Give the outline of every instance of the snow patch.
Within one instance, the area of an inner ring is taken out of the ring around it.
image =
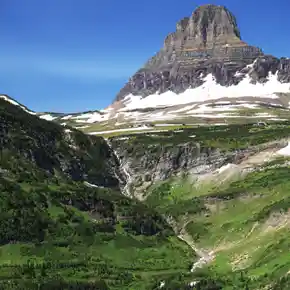
[[[276,93],[290,93],[290,83],[280,83],[278,80],[277,73],[274,75],[270,72],[267,82],[262,84],[260,83],[252,84],[249,75],[246,75],[242,81],[238,84],[227,87],[223,86],[217,83],[216,80],[212,74],[207,75],[204,79],[204,83],[199,87],[192,89],[188,89],[184,92],[178,95],[174,92],[168,91],[162,94],[155,93],[144,98],[141,96],[135,96],[130,94],[125,97],[125,109],[133,109],[153,107],[164,106],[169,106],[185,104],[196,102],[201,102],[223,98],[253,97],[259,97],[275,99],[279,98]]]
[[[109,134],[111,133],[124,132],[124,133],[133,131],[133,132],[137,134],[138,133],[145,133],[156,132],[160,132],[169,131],[167,130],[149,130],[148,127],[144,126],[142,127],[132,128],[128,128],[112,130],[105,131],[91,132],[87,134],[92,135]],[[143,132],[138,132],[138,131],[142,131]],[[137,132],[134,132],[135,131]]]
[[[196,286],[199,282],[197,281],[193,281],[189,283],[189,286],[192,287]]]
[[[253,109],[259,108],[259,106],[255,104],[253,104],[243,103],[242,106],[246,108]]]
[[[94,112],[90,113],[86,113],[75,116],[70,115],[63,118],[62,119],[66,118],[69,119],[73,119],[77,121],[75,122],[82,123],[92,123],[106,121],[108,120],[110,116],[109,116],[108,112],[106,112],[103,114],[102,114],[99,112]]]
[[[260,117],[276,117],[274,116],[273,116],[268,113],[259,113],[255,114],[255,116]]]
[[[288,142],[288,145],[277,152],[278,155],[289,156],[290,156],[290,142]]]
[[[96,113],[92,115],[87,121],[89,123],[93,123],[98,122],[105,121],[109,120],[109,116],[108,114],[106,115],[102,115],[98,113]]]
[[[8,102],[14,105],[19,107],[25,111],[26,112],[32,115],[36,115],[36,113],[31,111],[27,109],[23,106],[17,102],[8,97],[4,95],[0,95],[0,98],[3,99]]]
[[[76,127],[76,129],[82,129],[89,128],[91,126],[86,125],[84,126]]]
[[[51,121],[57,118],[55,117],[53,117],[53,116],[49,114],[47,114],[39,116],[40,118],[48,121]]]
[[[288,121],[288,119],[272,118],[268,119],[274,121]]]
[[[85,114],[78,115],[72,118],[75,119],[88,119],[92,117],[94,115],[91,113],[83,113]]]
[[[72,115],[68,115],[61,118],[63,120],[68,120],[73,117]]]
[[[91,188],[105,188],[103,186],[99,186],[85,181],[84,184],[85,185]]]
[[[128,137],[120,137],[122,138],[118,138],[115,140],[121,141],[131,139]]]
[[[161,127],[176,126],[181,126],[184,124],[176,124],[173,123],[169,124],[154,124],[155,127]]]
[[[234,75],[236,77],[244,76],[244,73],[242,73],[237,71]]]

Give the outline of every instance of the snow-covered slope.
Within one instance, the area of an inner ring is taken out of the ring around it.
[[[36,115],[36,113],[28,109],[28,108],[23,105],[19,103],[15,100],[10,97],[9,97],[6,95],[0,95],[0,98],[14,105],[19,107],[25,111],[30,114]]]
[[[128,95],[121,101],[115,103],[106,110],[62,117],[63,120],[73,121],[77,126],[88,126],[84,129],[91,132],[104,131],[104,128],[96,128],[97,130],[90,130],[91,127],[96,127],[96,124],[102,124],[108,127],[107,130],[119,129],[119,126],[130,128],[131,125],[138,124],[141,126],[147,123],[197,123],[201,124],[213,120],[217,123],[228,123],[238,119],[267,120],[279,120],[288,119],[290,111],[289,107],[290,97],[290,83],[282,83],[278,81],[277,74],[270,74],[264,83],[253,83],[247,73],[237,85],[225,86],[218,84],[213,75],[209,74],[203,78],[203,84],[195,88],[185,90],[184,92],[179,94],[169,91],[162,94],[153,94],[146,97],[138,96]]]
[[[255,63],[247,66],[247,72],[237,72],[242,79],[237,85],[224,86],[220,85],[211,73],[203,77],[201,86],[190,88],[179,94],[170,91],[160,94],[152,94],[147,97],[128,95],[122,100],[117,102],[103,110],[85,112],[68,114],[47,112],[45,113],[35,113],[11,98],[5,95],[0,95],[1,98],[15,105],[20,107],[27,112],[38,116],[43,119],[60,123],[62,125],[68,125],[92,134],[96,134],[113,133],[121,131],[140,131],[146,127],[145,131],[152,129],[151,125],[160,126],[176,124],[196,124],[200,125],[209,124],[225,124],[233,122],[239,122],[278,121],[290,119],[290,83],[287,82],[283,83],[278,80],[278,75],[270,73],[263,83],[257,82],[253,82],[250,76],[251,70]]]
[[[160,106],[171,106],[191,103],[194,102],[198,102],[213,101],[222,98],[226,98],[231,99],[245,97],[270,98],[275,99],[279,98],[276,93],[290,93],[290,83],[282,83],[277,80],[277,75],[270,74],[267,82],[252,84],[249,75],[246,75],[242,81],[236,85],[228,86],[230,87],[222,86],[217,83],[213,75],[209,74],[203,78],[204,83],[199,87],[192,89],[188,89],[184,92],[178,95],[172,91],[168,91],[162,94],[153,94],[143,98],[140,96],[134,96],[130,94],[125,97],[123,103],[125,107],[121,110],[150,108]]]

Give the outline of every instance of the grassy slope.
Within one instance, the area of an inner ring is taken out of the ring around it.
[[[190,128],[184,128],[182,132],[176,131],[160,132],[144,134],[138,134],[134,136],[128,134],[129,139],[121,142],[117,145],[128,149],[129,148],[134,157],[134,152],[137,154],[142,154],[142,152],[146,151],[150,148],[161,147],[160,145],[165,146],[173,146],[186,143],[193,143],[191,144],[199,143],[204,148],[219,148],[223,150],[245,149],[251,146],[262,144],[271,141],[289,137],[290,133],[290,122],[277,122],[264,127],[255,127],[251,124],[241,125],[237,124],[228,126],[214,126]],[[111,138],[113,142],[115,139],[118,144],[118,138]],[[127,135],[123,133],[122,136],[126,137]]]
[[[216,251],[216,258],[214,263],[209,267],[193,276],[183,277],[183,281],[204,277],[215,277],[215,284],[224,285],[216,289],[246,289],[246,285],[252,289],[261,289],[266,285],[277,283],[276,289],[288,289],[287,274],[290,269],[289,248],[289,218],[290,198],[289,167],[275,168],[289,160],[285,158],[279,158],[260,167],[262,171],[251,173],[245,179],[224,185],[218,189],[210,185],[196,188],[185,178],[175,178],[152,186],[146,203],[152,208],[163,214],[172,216],[177,222],[177,228],[181,229],[184,226],[198,248]],[[168,132],[159,134],[159,136],[141,135],[132,137],[126,141],[122,141],[124,148],[137,156],[142,156],[143,150],[153,150],[152,155],[161,145],[168,146],[189,142],[193,143],[198,142],[205,147],[223,148],[229,150],[244,148],[283,138],[288,138],[290,131],[289,122],[273,124],[264,128],[255,128],[250,125],[243,126],[237,125],[226,127],[214,127],[189,129],[181,133]],[[191,135],[197,135],[194,139],[190,138]],[[178,287],[182,287],[180,283]]]
[[[128,199],[110,190],[88,188],[80,183],[52,182],[34,179],[16,183],[13,174],[0,178],[1,195],[0,200],[1,217],[0,230],[0,266],[1,270],[0,279],[0,286],[4,284],[9,280],[19,283],[27,282],[26,289],[34,289],[32,283],[41,283],[46,286],[52,281],[62,281],[72,285],[75,281],[83,284],[90,282],[97,288],[98,280],[105,281],[110,289],[149,289],[158,277],[169,274],[187,272],[194,256],[188,247],[177,239],[170,228],[166,224],[155,212],[138,203]],[[21,284],[17,284],[14,289],[19,289]]]
[[[192,275],[183,276],[180,283],[176,275],[166,280],[167,289],[183,289],[184,283],[197,279],[209,284],[199,289],[263,289],[264,285],[276,284],[275,289],[290,289],[287,273],[290,269],[289,250],[289,228],[285,224],[285,213],[289,207],[289,193],[290,185],[288,179],[290,167],[274,169],[270,166],[282,164],[286,161],[281,158],[262,167],[265,171],[252,173],[244,180],[225,185],[219,190],[211,186],[196,189],[185,179],[173,179],[153,186],[146,202],[150,207],[155,209],[162,214],[173,216],[178,222],[179,226],[186,225],[185,229],[191,234],[193,240],[198,247],[216,251],[216,260],[211,266]],[[233,125],[226,127],[203,127],[188,129],[181,133],[169,132],[156,133],[152,136],[148,134],[132,136],[127,140],[121,142],[124,149],[137,158],[143,154],[145,150],[151,150],[153,155],[163,146],[173,146],[184,143],[200,143],[203,148],[222,148],[226,150],[232,150],[246,148],[290,136],[289,122],[281,122],[258,128],[251,125]],[[276,219],[279,226],[270,226]],[[120,143],[116,138],[113,142]],[[189,137],[196,134],[195,138]],[[278,215],[273,217],[273,213]],[[210,282],[210,278],[215,280]]]
[[[290,246],[289,225],[290,227],[289,219],[290,197],[289,193],[290,185],[288,178],[290,171],[289,167],[284,168],[268,169],[261,172],[251,173],[245,180],[233,183],[224,191],[215,193],[216,198],[220,198],[216,202],[217,209],[207,217],[196,217],[192,223],[188,226],[190,232],[194,233],[195,223],[201,223],[205,224],[205,232],[198,236],[198,244],[207,247],[212,247],[218,251],[217,261],[215,266],[216,271],[223,273],[232,269],[238,268],[247,269],[248,275],[254,278],[261,278],[265,275],[270,276],[269,281],[277,279],[287,273],[290,268],[290,257],[288,254]],[[226,196],[230,200],[223,200]]]
[[[154,188],[146,203],[163,212],[171,212],[175,219],[179,221],[180,227],[185,226],[186,231],[190,234],[196,246],[209,251],[213,250],[216,254],[216,259],[211,265],[200,273],[196,273],[196,277],[215,277],[222,280],[223,289],[260,289],[266,285],[287,283],[287,274],[290,269],[290,258],[289,254],[290,244],[289,220],[290,198],[290,184],[289,179],[290,167],[274,168],[265,167],[263,171],[251,173],[243,180],[230,183],[224,190],[211,192],[205,194],[192,189],[192,185],[183,181],[172,181],[172,183],[166,183]],[[290,289],[288,284],[283,284],[280,289]],[[244,284],[239,280],[240,275],[245,275]],[[280,278],[286,280],[281,283]],[[281,163],[281,159],[276,162]],[[247,284],[249,288],[244,288]]]
[[[0,286],[5,284],[4,289],[37,289],[36,284],[46,285],[47,289],[65,289],[76,282],[84,287],[88,283],[97,289],[150,289],[160,280],[166,279],[167,283],[166,289],[182,289],[179,282],[191,281],[195,276],[207,278],[207,285],[210,276],[215,279],[214,285],[220,284],[229,289],[240,289],[246,285],[239,271],[235,274],[232,263],[248,250],[253,256],[244,267],[246,277],[259,280],[248,282],[251,286],[273,282],[284,275],[289,265],[287,254],[289,233],[283,229],[275,229],[273,234],[264,230],[266,222],[272,211],[276,212],[289,206],[287,198],[288,194],[287,184],[288,168],[281,172],[275,171],[257,173],[243,181],[231,185],[223,191],[209,193],[216,200],[218,211],[212,212],[206,211],[207,202],[204,192],[192,191],[191,186],[183,181],[172,186],[165,183],[161,187],[155,186],[155,192],[147,201],[149,208],[126,198],[111,190],[88,188],[79,183],[56,177],[49,179],[42,171],[19,156],[15,160],[11,154],[5,154],[5,160],[1,160],[1,170],[6,169],[0,180],[1,190],[0,210],[1,216],[1,238],[0,259],[1,263]],[[246,147],[289,136],[290,129],[288,123],[274,125],[263,129],[254,129],[250,126],[241,126],[233,125],[226,128],[213,127],[189,129],[177,134],[170,132],[161,135],[166,138],[139,136],[130,139],[130,146],[140,153],[149,144],[163,144],[173,146],[182,142],[191,142],[190,135],[197,134],[196,140],[204,146],[217,147],[229,150]],[[182,222],[184,216],[189,223],[186,228],[191,234],[198,246],[219,249],[215,263],[203,273],[199,272],[194,275],[188,275],[188,270],[194,256],[185,244],[178,241],[159,214],[171,214]],[[239,198],[247,192],[247,199]],[[205,287],[200,289],[219,289]],[[261,247],[255,251],[257,245]],[[255,197],[258,192],[261,196]],[[271,207],[273,201],[277,202]]]
[[[55,155],[61,153],[68,163],[79,153],[81,162],[85,163],[89,174],[93,174],[93,178],[102,180],[106,170],[100,166],[108,154],[102,151],[104,147],[100,139],[88,139],[82,134],[75,133],[82,151],[75,152],[63,138],[63,129],[57,125],[27,114],[18,108],[2,102],[0,108],[0,125],[2,150],[0,157],[0,289],[150,289],[164,276],[186,273],[194,259],[194,254],[187,245],[176,238],[172,230],[159,214],[140,203],[122,196],[118,189],[88,188],[80,181],[72,181],[59,171],[61,167],[57,165]],[[54,160],[53,174],[45,172],[46,165],[51,165]],[[34,162],[30,152],[37,153],[40,162]],[[93,170],[100,170],[102,175],[94,174]],[[89,152],[86,148],[97,149]]]

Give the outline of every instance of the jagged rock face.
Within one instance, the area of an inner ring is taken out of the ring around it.
[[[163,48],[144,65],[129,81],[121,90],[117,96],[116,101],[122,100],[129,94],[137,95],[145,97],[154,93],[163,93],[169,90],[179,94],[189,88],[194,88],[202,85],[204,76],[212,74],[218,83],[224,86],[234,85],[240,82],[243,78],[250,70],[248,65],[256,61],[251,68],[250,76],[253,82],[265,82],[269,73],[278,74],[278,80],[281,82],[290,82],[290,60],[284,58],[278,59],[272,56],[264,55],[261,49],[249,45],[241,40],[241,36],[235,16],[227,9],[222,6],[207,5],[199,7],[195,10],[191,17],[187,17],[178,22],[176,26],[176,31],[168,35],[165,40]]]
[[[237,27],[236,18],[223,6],[205,5],[200,7],[194,12],[190,18],[185,18],[178,22],[176,27],[176,31],[168,36],[165,41],[165,49],[169,49],[172,45],[177,49],[204,49],[202,50],[212,49],[216,46],[220,46],[228,44],[235,45],[245,45],[240,39],[240,33]]]
[[[158,144],[144,145],[142,151],[137,149],[135,150],[133,145],[129,142],[112,139],[111,144],[121,161],[122,165],[126,167],[131,179],[129,181],[131,189],[131,194],[142,201],[148,193],[148,188],[152,185],[160,181],[164,181],[176,176],[183,174],[190,174],[191,177],[204,175],[212,172],[228,164],[238,164],[252,155],[264,150],[284,148],[288,143],[284,140],[280,140],[267,143],[257,146],[253,146],[247,149],[240,149],[227,151],[217,148],[202,146],[200,143],[194,142],[181,143],[175,146]]]
[[[123,166],[126,166],[131,177],[129,186],[131,195],[138,199],[143,200],[148,193],[148,188],[152,185],[183,173],[190,173],[191,176],[208,173],[213,171],[228,163],[236,163],[245,156],[246,152],[245,151],[233,152],[222,152],[221,150],[213,148],[201,147],[199,143],[192,142],[188,143],[182,143],[177,146],[164,146],[160,145],[156,146],[150,146],[142,152],[134,151],[134,148],[131,148],[129,143],[116,141],[111,142],[113,147],[122,161]]]

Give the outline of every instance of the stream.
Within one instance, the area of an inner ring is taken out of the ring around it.
[[[192,238],[186,233],[180,233],[177,237],[181,240],[187,243],[194,251],[198,256],[199,258],[199,260],[195,262],[192,266],[191,271],[192,274],[196,269],[201,268],[205,265],[208,264],[214,260],[215,258],[214,252],[206,252],[200,249],[198,249],[192,241]]]

